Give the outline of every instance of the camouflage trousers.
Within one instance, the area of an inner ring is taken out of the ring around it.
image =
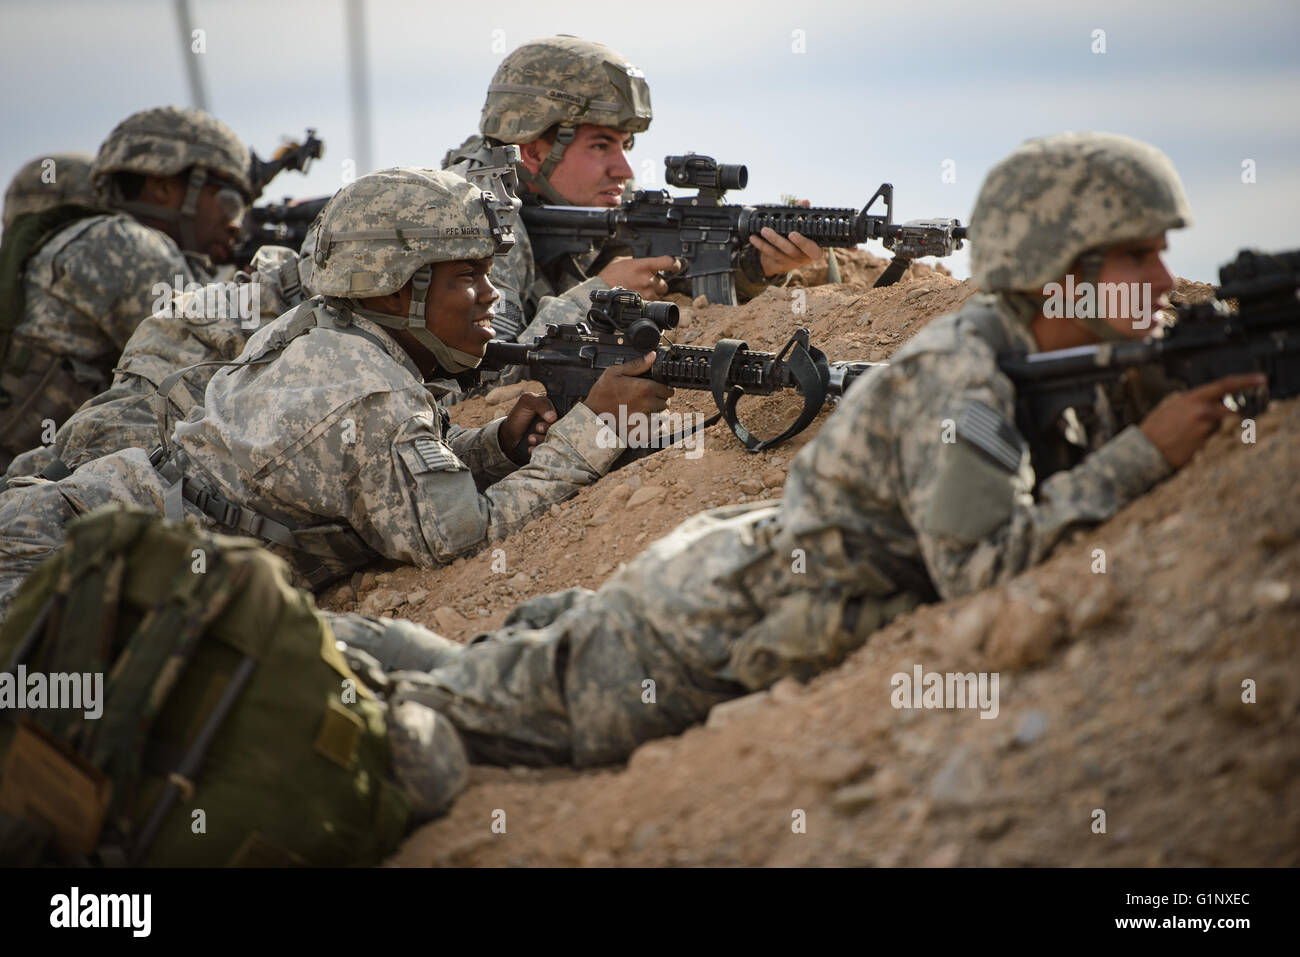
[[[70,472],[91,460],[128,448],[139,448],[149,452],[161,443],[153,393],[143,390],[144,380],[135,379],[128,384],[111,388],[88,401],[59,427],[52,445],[31,449],[16,457],[4,473],[5,479],[37,474],[56,461],[62,461]]]
[[[609,579],[597,593],[578,588],[536,598],[515,608],[500,631],[479,637],[452,662],[429,673],[392,676],[405,693],[439,711],[458,729],[472,760],[479,763],[588,766],[624,760],[642,742],[680,732],[701,721],[715,704],[764,688],[788,674],[803,680],[838,663],[882,623],[918,603],[908,592],[876,597],[817,582],[792,570],[787,557],[771,547],[779,525],[779,505],[760,503],[713,510],[692,518]]]

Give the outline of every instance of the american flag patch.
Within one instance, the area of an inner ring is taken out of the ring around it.
[[[444,471],[463,470],[468,468],[446,444],[436,439],[425,437],[415,439],[412,443],[416,453],[427,471]]]
[[[959,437],[973,445],[1009,471],[1015,472],[1019,471],[1024,444],[1012,424],[997,412],[979,401],[970,401],[957,420],[957,433]]]

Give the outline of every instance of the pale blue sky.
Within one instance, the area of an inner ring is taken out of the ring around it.
[[[956,216],[967,221],[983,172],[1025,138],[1066,130],[1104,129],[1148,140],[1168,152],[1184,178],[1197,226],[1171,236],[1169,262],[1176,273],[1205,281],[1243,245],[1274,249],[1300,247],[1300,52],[1300,4],[1293,2],[1091,2],[1077,10],[1040,3],[934,1],[922,4],[825,2],[669,3],[541,3],[506,0],[478,5],[370,0],[367,4],[374,166],[438,165],[444,152],[475,129],[488,80],[504,52],[531,38],[565,31],[609,43],[643,70],[652,88],[655,124],[638,138],[632,159],[639,178],[659,178],[663,154],[691,149],[750,166],[750,186],[732,201],[767,202],[792,192],[821,205],[861,206],[883,179],[895,183],[898,217]],[[117,121],[139,108],[188,101],[180,40],[171,0],[4,0],[0,1],[1,182],[29,158],[66,149],[93,150]],[[338,187],[343,160],[355,155],[347,92],[343,0],[192,0],[195,25],[208,31],[203,66],[212,110],[265,156],[284,134],[315,126],[327,144],[326,157],[307,178],[285,173],[266,197],[318,195]],[[1242,161],[1255,160],[1256,183],[1241,182]],[[1105,30],[1106,53],[1092,53],[1093,30]],[[941,181],[944,160],[955,163],[956,182]],[[948,262],[960,276],[968,273],[963,252]],[[793,52],[795,30],[802,31],[805,53]]]

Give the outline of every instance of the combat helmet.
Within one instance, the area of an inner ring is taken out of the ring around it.
[[[1041,292],[1045,285],[1062,277],[1083,255],[1101,252],[1110,245],[1149,238],[1171,229],[1190,227],[1193,218],[1179,177],[1168,157],[1156,147],[1128,137],[1105,133],[1069,133],[1028,140],[993,168],[986,177],[975,204],[970,228],[972,280],[984,292]]]
[[[520,178],[536,186],[550,202],[565,202],[551,187],[548,178],[574,138],[578,127],[587,123],[634,134],[648,129],[652,118],[649,90],[643,73],[612,49],[600,43],[564,35],[526,42],[508,55],[499,66],[489,86],[480,121],[480,134],[508,144],[522,144],[534,141],[553,126],[558,126],[555,143],[536,175],[520,167]]]
[[[101,146],[92,168],[93,183],[108,203],[115,208],[178,225],[182,249],[195,250],[197,245],[194,223],[200,188],[212,178],[240,193],[245,205],[254,193],[249,179],[250,153],[245,145],[228,126],[208,114],[193,108],[162,107],[138,112],[124,120],[112,131]],[[124,198],[113,183],[112,174],[123,172],[164,177],[181,175],[189,170],[186,195],[179,211]]]
[[[493,209],[494,198],[452,172],[420,168],[394,168],[367,173],[341,189],[323,209],[314,228],[316,242],[309,284],[313,294],[349,300],[352,311],[391,329],[409,329],[415,339],[431,351],[445,370],[453,374],[478,366],[480,358],[448,347],[426,327],[424,312],[434,262],[481,259],[508,251],[515,243],[511,229],[499,223]],[[356,301],[396,293],[410,281],[413,285],[413,295],[407,316],[388,315],[361,307]]]
[[[94,207],[97,203],[91,183],[92,156],[80,153],[53,153],[32,160],[19,169],[9,184],[4,196],[3,227],[7,232],[18,216],[45,211],[63,205]]]

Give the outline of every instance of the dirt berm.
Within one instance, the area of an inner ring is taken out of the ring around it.
[[[1295,865],[1300,863],[1300,677],[1295,646],[1300,630],[1299,402],[1276,403],[1259,419],[1253,444],[1232,417],[1189,466],[1106,523],[1061,545],[1048,562],[995,589],[959,601],[917,609],[876,634],[841,666],[803,686],[791,681],[715,709],[706,725],[638,748],[627,765],[592,771],[478,768],[450,814],[414,833],[392,861],[401,865]],[[801,437],[770,453],[747,456],[721,424],[709,430],[703,455],[690,460],[680,448],[664,450],[602,480],[494,548],[436,571],[402,568],[368,572],[322,596],[322,606],[409,617],[460,640],[497,625],[517,600],[575,584],[595,588],[617,567],[689,515],[710,506],[779,496],[789,461],[824,421],[825,413]],[[841,253],[845,284],[771,290],[743,307],[684,307],[679,339],[706,343],[731,335],[763,350],[779,347],[798,324],[833,358],[884,359],[929,319],[953,310],[972,292],[968,284],[929,269],[881,291],[868,286],[884,264],[863,252]],[[911,675],[924,672],[998,674],[997,708],[894,708],[896,675]],[[798,397],[751,399],[741,413],[760,434],[776,432],[797,412]],[[505,408],[500,395],[458,405],[452,418],[466,425],[482,423]],[[709,397],[678,392],[673,409],[711,412]],[[1180,282],[1181,295],[1202,296],[1206,288]]]

